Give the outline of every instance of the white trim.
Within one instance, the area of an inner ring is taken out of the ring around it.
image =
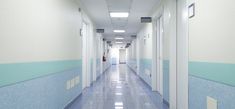
[[[154,37],[153,38],[153,56],[152,67],[152,71],[156,73],[153,73],[152,76],[152,90],[155,91],[159,92],[163,98],[163,41],[164,33],[160,33],[157,31],[161,31],[159,30],[164,29],[164,18],[163,14],[164,12],[163,10],[154,18],[156,18],[153,23],[153,36],[156,36]],[[160,28],[160,25],[162,25],[162,28]],[[160,38],[160,35],[162,35],[162,38]],[[161,23],[163,24],[160,24]],[[159,54],[160,53],[162,54]]]
[[[84,37],[88,35],[86,34],[85,36],[84,32],[85,31],[86,31],[87,34],[87,26],[87,25],[83,20],[82,25],[82,89],[85,89],[87,86],[87,71],[88,73],[87,68],[87,57],[88,59],[87,54],[87,37]],[[86,28],[86,30],[85,30],[84,30],[84,25],[85,27],[86,25],[85,29]]]
[[[177,109],[188,109],[188,56],[189,58],[188,53],[188,11],[187,0],[180,0],[178,1],[177,2]]]

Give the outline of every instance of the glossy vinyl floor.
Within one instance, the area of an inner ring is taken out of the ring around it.
[[[140,79],[131,69],[127,67],[128,66],[124,64],[122,65],[113,66],[106,71],[92,86],[84,90],[83,94],[75,100],[72,104],[67,107],[67,109],[168,109],[168,108],[163,102],[163,101],[160,96],[156,92],[152,92],[149,86]]]

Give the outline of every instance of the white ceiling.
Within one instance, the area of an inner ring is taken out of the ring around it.
[[[130,35],[136,35],[142,25],[140,22],[140,17],[144,17],[149,16],[150,13],[154,7],[155,5],[156,7],[159,0],[80,0],[86,9],[88,13],[96,25],[97,28],[101,29],[105,29],[104,37],[108,40],[114,41],[115,36],[121,36],[125,37],[126,42],[130,41],[131,39]],[[111,18],[109,14],[109,12],[128,12],[130,13],[128,18]],[[126,30],[126,32],[121,34],[113,33],[114,28],[115,29],[122,29]]]

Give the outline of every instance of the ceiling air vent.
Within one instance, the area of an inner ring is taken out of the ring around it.
[[[131,35],[132,38],[136,38],[138,36],[136,35]]]
[[[104,33],[104,29],[96,29],[96,32],[99,33]]]
[[[111,44],[111,41],[107,41],[107,44]]]
[[[141,17],[141,23],[151,23],[152,21],[152,17]]]
[[[130,43],[126,43],[128,44],[124,47],[127,48],[132,44]]]

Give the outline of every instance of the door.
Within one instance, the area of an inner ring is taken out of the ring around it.
[[[89,73],[88,66],[89,65],[88,62],[89,64],[88,59],[89,59],[88,54],[88,43],[87,45],[88,41],[88,25],[84,22],[83,21],[81,34],[82,36],[82,87],[83,89],[89,86],[89,80],[88,76],[89,78],[88,71]]]
[[[119,63],[122,64],[126,64],[126,49],[119,49]]]

